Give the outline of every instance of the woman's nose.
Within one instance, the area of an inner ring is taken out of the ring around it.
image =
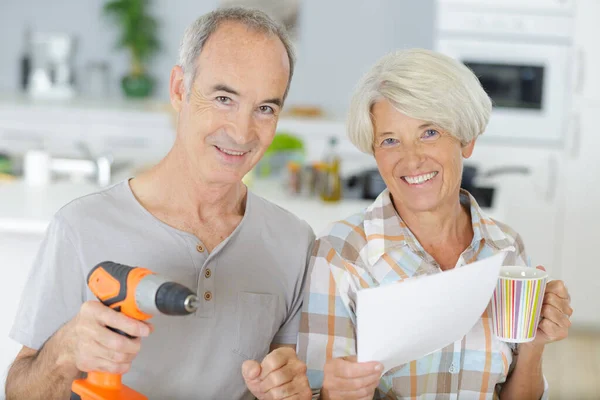
[[[424,161],[426,157],[421,143],[417,143],[410,146],[405,146],[403,153],[403,157],[406,162],[408,167],[412,169],[417,169]]]

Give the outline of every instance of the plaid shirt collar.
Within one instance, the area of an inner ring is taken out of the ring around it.
[[[369,263],[373,265],[385,254],[393,249],[408,245],[413,249],[421,248],[416,238],[398,214],[391,200],[389,190],[385,189],[365,211],[364,228],[367,239],[367,255]],[[482,241],[500,251],[515,251],[514,247],[500,227],[483,212],[471,194],[461,188],[460,197],[461,204],[470,207],[471,218],[474,236],[470,246],[474,247]]]

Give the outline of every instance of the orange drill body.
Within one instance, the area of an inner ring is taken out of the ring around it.
[[[121,383],[121,375],[98,372],[89,372],[87,378],[74,381],[72,387],[72,391],[78,395],[81,400],[149,400],[146,396],[126,386]]]
[[[104,268],[100,267],[92,271],[88,280],[88,285],[93,294],[103,303],[113,309],[115,309],[128,316],[135,319],[144,321],[149,319],[153,316],[140,311],[136,304],[135,297],[135,292],[138,285],[142,278],[153,273],[152,271],[141,267],[136,267],[131,270],[127,276],[126,280],[126,284],[124,288],[122,283],[118,280]]]
[[[195,302],[197,298],[190,290],[178,284],[161,280],[150,270],[139,267],[131,267],[111,262],[105,262],[99,264],[91,270],[88,276],[88,285],[91,291],[103,304],[132,318],[143,321],[150,319],[153,315],[145,311],[151,310],[169,315],[186,315],[195,311]],[[122,384],[121,375],[101,372],[89,372],[87,378],[75,380],[72,385],[72,399],[83,400],[147,400],[147,397]],[[116,332],[129,337],[129,335],[109,327],[106,327]],[[140,287],[145,296],[137,297]],[[140,302],[152,303],[139,305]],[[142,283],[145,279],[146,285]]]

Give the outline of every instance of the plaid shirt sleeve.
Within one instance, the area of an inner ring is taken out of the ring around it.
[[[318,239],[315,245],[311,259],[309,276],[305,294],[298,343],[298,352],[300,359],[306,363],[308,369],[307,373],[313,393],[318,395],[323,382],[323,369],[326,361],[335,358],[356,355],[354,300],[356,291],[354,287],[354,281],[345,266],[343,261],[329,243],[323,239]]]

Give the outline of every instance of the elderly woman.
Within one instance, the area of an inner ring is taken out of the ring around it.
[[[397,51],[384,57],[366,74],[358,86],[351,104],[348,127],[350,140],[361,150],[374,156],[387,187],[367,210],[335,223],[317,241],[312,258],[299,340],[299,353],[308,365],[308,376],[314,392],[320,390],[321,399],[411,398],[428,399],[540,399],[548,389],[540,367],[545,344],[567,337],[572,311],[567,290],[561,281],[552,281],[547,285],[542,312],[543,318],[534,341],[515,347],[493,337],[490,311],[486,311],[475,326],[460,341],[405,365],[399,365],[381,376],[382,366],[376,362],[356,363],[355,301],[357,290],[401,281],[419,275],[437,274],[490,256],[500,251],[509,251],[505,264],[529,265],[521,237],[509,227],[486,216],[469,193],[461,189],[462,160],[471,156],[478,136],[484,131],[491,112],[491,101],[472,72],[464,65],[444,55],[424,50]],[[381,304],[388,313],[400,313],[412,304]]]

